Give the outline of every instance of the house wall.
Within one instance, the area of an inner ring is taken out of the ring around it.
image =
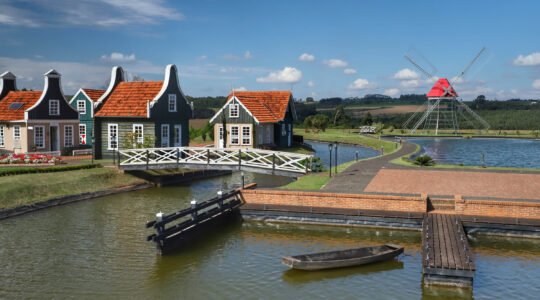
[[[58,135],[58,139],[59,150],[63,156],[67,151],[76,147],[79,143],[79,137],[78,133],[79,127],[78,120],[62,120],[64,121],[53,122],[41,121],[29,122],[27,125],[26,139],[27,141],[27,149],[22,152],[46,152],[51,151],[51,145],[50,126],[57,126],[59,131]],[[44,126],[44,133],[45,143],[44,148],[34,148],[34,130],[36,126]],[[73,127],[73,141],[74,147],[65,147],[64,138],[65,126],[72,125]]]
[[[275,124],[274,128],[274,132],[275,138],[274,140],[275,144],[281,147],[288,147],[288,142],[290,137],[292,147],[293,124],[293,117],[292,113],[291,102],[290,102],[287,109],[284,120],[279,122],[280,123]],[[285,132],[283,132],[282,128],[282,124],[285,124]]]
[[[123,145],[124,139],[123,137],[128,133],[132,133],[134,124],[143,124],[143,133],[144,137],[148,136],[155,137],[155,124],[148,119],[144,118],[139,119],[129,118],[110,118],[98,117],[94,120],[95,128],[94,126],[96,136],[99,135],[99,138],[96,139],[95,150],[95,154],[96,158],[109,158],[113,156],[113,151],[108,149],[108,124],[118,124],[118,143],[119,149],[126,149]]]
[[[78,121],[79,115],[77,111],[73,109],[65,99],[59,86],[59,78],[48,78],[49,81],[45,96],[42,101],[38,105],[28,112],[28,119],[39,120],[37,119],[44,120],[42,119],[51,120],[59,120],[74,119]],[[55,99],[59,100],[60,114],[53,116],[49,115],[49,99]]]
[[[27,152],[28,147],[27,136],[26,123],[16,123],[18,124],[10,123],[0,123],[0,125],[4,125],[4,147],[0,147],[0,153],[15,153],[15,154]],[[14,137],[14,126],[20,126],[20,133],[21,137],[19,142],[15,144]]]
[[[235,123],[233,124],[227,124],[227,141],[226,145],[223,145],[227,148],[253,148],[253,124],[249,123]],[[230,134],[232,125],[233,126],[239,126],[239,139],[240,145],[231,145],[231,134]],[[250,133],[251,143],[248,145],[242,145],[242,126],[249,126],[250,128]],[[222,126],[222,123],[216,123],[214,126],[214,147],[218,148],[219,146],[219,127]]]
[[[86,125],[86,144],[81,144],[81,147],[91,147],[92,145],[93,124],[92,111],[93,104],[91,100],[87,98],[85,94],[81,92],[79,92],[71,99],[69,104],[77,111],[77,100],[81,100],[85,101],[86,105],[86,114],[79,114],[79,123]]]
[[[173,147],[173,141],[174,125],[181,125],[182,130],[181,137],[181,146],[189,146],[189,121],[192,116],[192,111],[178,84],[177,71],[172,69],[169,76],[169,81],[167,88],[163,94],[152,106],[150,112],[150,118],[155,124],[156,146],[161,147],[161,124],[169,124],[169,145]],[[176,96],[176,112],[170,112],[168,105],[168,95],[175,94]]]

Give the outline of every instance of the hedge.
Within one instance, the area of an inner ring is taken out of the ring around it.
[[[86,169],[99,168],[103,166],[100,164],[85,164],[81,165],[75,165],[55,167],[12,167],[0,168],[0,176],[5,176],[25,174],[38,173],[42,173],[59,172],[77,170]]]

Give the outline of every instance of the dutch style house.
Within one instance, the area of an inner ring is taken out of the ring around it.
[[[69,102],[70,105],[79,112],[80,119],[79,126],[79,130],[78,134],[81,147],[92,147],[93,127],[94,105],[97,101],[105,92],[105,90],[88,89],[84,89],[80,88],[75,94]]]
[[[136,143],[143,143],[145,137],[155,138],[155,147],[187,146],[189,142],[189,120],[192,114],[192,109],[180,87],[177,69],[175,65],[168,65],[165,70],[165,81],[149,81],[127,82],[122,68],[117,66],[112,69],[111,80],[107,89],[94,105],[94,120],[95,154],[96,158],[112,157],[114,151],[122,148],[128,133],[135,133]]]
[[[58,151],[63,154],[79,145],[79,138],[76,134],[79,130],[79,113],[69,105],[64,96],[61,85],[61,74],[54,70],[50,70],[45,75],[45,82],[43,91],[16,91],[16,76],[10,72],[6,72],[0,75],[1,82],[0,91],[0,152],[11,153],[44,152]]]
[[[292,145],[293,131],[293,122],[296,117],[293,97],[290,91],[240,91],[234,92],[229,95],[225,104],[210,120],[210,124],[214,125],[214,147],[245,148],[270,147],[289,147]],[[228,131],[226,137],[227,141],[224,140],[224,130]],[[224,119],[226,124],[225,130],[223,124]]]

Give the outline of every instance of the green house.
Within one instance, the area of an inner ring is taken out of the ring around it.
[[[79,112],[79,139],[81,147],[92,147],[93,127],[94,105],[105,92],[105,90],[88,89],[84,89],[80,88],[75,94],[70,101],[69,104]]]
[[[189,120],[192,115],[193,108],[188,102],[180,87],[177,68],[174,64],[166,67],[164,81],[140,81],[130,82],[126,81],[123,69],[117,66],[112,69],[111,80],[109,86],[105,92],[94,105],[94,131],[95,143],[94,148],[96,158],[112,157],[115,150],[136,147],[153,139],[151,147],[164,147],[187,146],[189,142]],[[135,140],[129,138],[131,135]]]

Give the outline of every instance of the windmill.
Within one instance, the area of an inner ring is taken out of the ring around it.
[[[484,46],[470,62],[463,71],[453,78],[452,83],[445,78],[438,78],[427,71],[418,64],[409,56],[405,54],[405,58],[429,79],[435,81],[435,83],[427,95],[428,101],[424,112],[421,106],[403,125],[403,128],[409,129],[412,135],[419,129],[422,131],[427,130],[434,130],[436,136],[440,129],[450,129],[455,134],[459,132],[458,114],[475,129],[478,129],[480,124],[485,130],[489,129],[490,125],[466,105],[458,95],[453,86],[455,82],[464,76],[474,63],[482,54],[485,50]],[[418,116],[422,110],[423,113],[419,119]],[[409,127],[412,123],[414,125]]]

